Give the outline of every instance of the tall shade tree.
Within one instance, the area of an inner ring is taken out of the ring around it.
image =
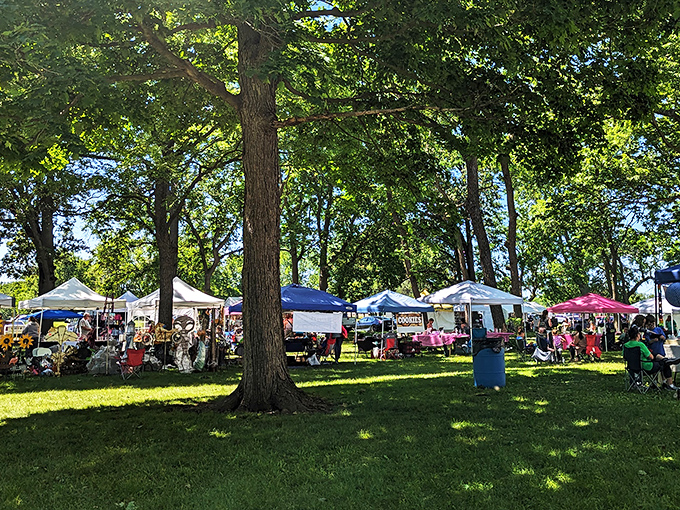
[[[640,9],[628,5],[549,0],[508,5],[386,1],[375,4],[358,2],[340,3],[283,2],[277,0],[229,3],[200,1],[137,3],[125,1],[65,0],[57,10],[41,2],[27,2],[30,21],[53,26],[60,39],[77,44],[78,51],[96,47],[97,70],[107,71],[110,81],[151,81],[174,78],[192,81],[234,109],[239,118],[243,139],[243,166],[245,178],[244,218],[243,307],[245,355],[242,381],[223,407],[263,411],[274,409],[301,410],[317,408],[317,401],[296,388],[288,373],[282,343],[279,266],[280,214],[280,179],[277,130],[310,121],[374,114],[395,114],[430,108],[461,114],[477,111],[489,100],[486,94],[470,93],[468,69],[483,61],[485,73],[516,73],[518,65],[555,51],[568,57],[635,21],[643,29],[658,20],[662,4]],[[502,90],[496,96],[500,105],[512,100]],[[491,82],[478,72],[476,87]],[[84,51],[84,64],[90,64],[91,51]],[[288,102],[276,94],[303,100]],[[591,38],[580,44],[586,33]]]

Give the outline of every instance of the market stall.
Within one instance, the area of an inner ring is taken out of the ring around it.
[[[474,305],[508,305],[523,304],[522,298],[479,283],[467,280],[460,283],[421,297],[419,301],[430,304],[453,305],[460,305],[465,307],[470,321]]]
[[[220,308],[223,304],[223,299],[214,297],[202,292],[183,281],[178,276],[173,279],[173,316],[187,315],[196,320],[198,319],[197,310],[204,309]],[[158,311],[160,300],[160,289],[157,290],[143,297],[131,302],[127,303],[128,317],[147,316],[157,323],[158,317]]]
[[[390,290],[386,290],[379,293],[355,302],[357,313],[372,313],[381,314],[390,313],[396,315],[397,332],[421,332],[425,329],[421,313],[434,312],[434,306],[419,301],[411,297]],[[381,339],[381,349],[384,349],[384,321],[381,321],[382,330]],[[355,349],[355,363],[358,350],[359,349]]]
[[[625,304],[599,295],[594,293],[590,293],[547,308],[550,313],[562,313],[585,314],[595,313],[612,314],[625,314],[638,313],[639,309],[634,306]],[[605,351],[607,346],[605,341]]]
[[[295,284],[291,284],[281,288],[281,294],[282,312],[292,313],[292,331],[299,333],[324,333],[337,334],[342,332],[342,314],[356,312],[356,306],[342,299],[325,292]],[[288,340],[286,347],[287,352],[303,352],[295,350],[305,343],[294,340]],[[228,314],[240,314],[242,310],[242,302],[229,307]]]

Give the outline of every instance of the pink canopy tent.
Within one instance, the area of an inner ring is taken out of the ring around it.
[[[622,303],[616,301],[593,293],[590,293],[583,296],[579,297],[560,303],[548,308],[548,312],[557,313],[638,313],[639,309],[633,306]]]

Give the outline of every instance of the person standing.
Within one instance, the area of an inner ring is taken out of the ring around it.
[[[27,335],[31,337],[36,342],[39,338],[39,326],[36,317],[30,317],[28,322],[22,331],[22,335]]]
[[[91,316],[87,311],[83,316],[78,323],[78,327],[79,339],[81,341],[88,341],[89,336],[92,331],[92,327],[90,322]],[[87,343],[93,344],[94,342],[92,341]]]

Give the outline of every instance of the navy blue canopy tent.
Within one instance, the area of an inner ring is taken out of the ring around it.
[[[39,319],[42,315],[42,319],[47,320],[60,320],[78,318],[78,319],[82,318],[82,314],[68,310],[43,310],[45,311],[36,312],[32,314],[25,316],[29,318],[34,317]]]
[[[355,312],[357,307],[353,304],[327,293],[322,291],[302,286],[298,284],[292,284],[281,288],[282,311],[312,311],[335,312]],[[229,307],[229,313],[242,313],[242,302]]]
[[[654,278],[656,284],[669,284],[677,282],[680,282],[680,265],[676,265],[665,269],[655,271]]]
[[[358,313],[385,313],[389,312],[393,313],[416,312],[434,312],[434,306],[424,303],[405,295],[390,290],[386,290],[375,295],[363,299],[355,303]]]

